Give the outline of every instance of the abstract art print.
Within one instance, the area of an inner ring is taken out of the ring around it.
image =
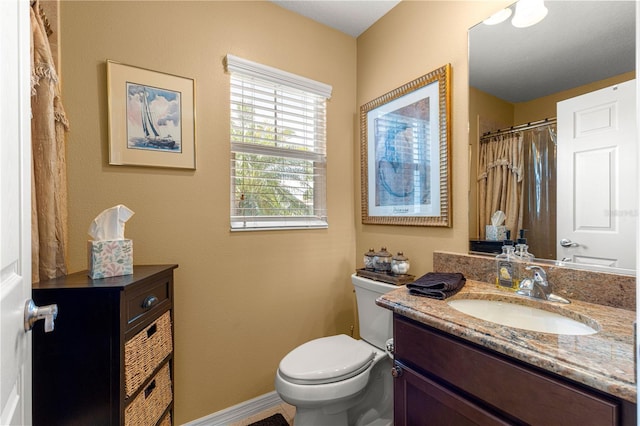
[[[195,105],[194,100],[195,84],[193,79],[158,72],[122,64],[107,60],[108,99],[109,104],[110,154],[109,164],[114,165],[130,165],[195,169]]]
[[[450,226],[449,185],[450,176],[449,155],[449,65],[446,65],[368,103],[361,107],[361,134],[362,220],[364,224],[381,224],[431,226]]]

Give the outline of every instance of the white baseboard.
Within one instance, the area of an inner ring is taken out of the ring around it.
[[[274,407],[284,402],[275,391],[271,392],[214,413],[184,424],[184,426],[222,426],[237,422]]]

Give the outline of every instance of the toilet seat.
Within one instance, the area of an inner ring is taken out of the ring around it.
[[[373,361],[375,353],[367,343],[357,340],[343,334],[312,340],[298,347],[285,356],[280,363],[279,372],[284,379],[292,383],[301,384],[323,384],[341,381],[357,375],[368,368]]]

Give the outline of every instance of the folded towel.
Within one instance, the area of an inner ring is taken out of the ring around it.
[[[431,272],[406,285],[410,292],[410,294],[429,297],[437,299],[443,300],[455,294],[462,289],[466,282],[466,278],[460,273],[439,273]]]

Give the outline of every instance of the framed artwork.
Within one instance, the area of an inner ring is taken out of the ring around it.
[[[362,201],[362,223],[370,224],[451,227],[450,179],[450,64],[440,68],[414,80],[362,106],[360,110]]]
[[[167,74],[122,64],[107,60],[109,135],[109,164],[195,169],[195,83],[193,79]]]

